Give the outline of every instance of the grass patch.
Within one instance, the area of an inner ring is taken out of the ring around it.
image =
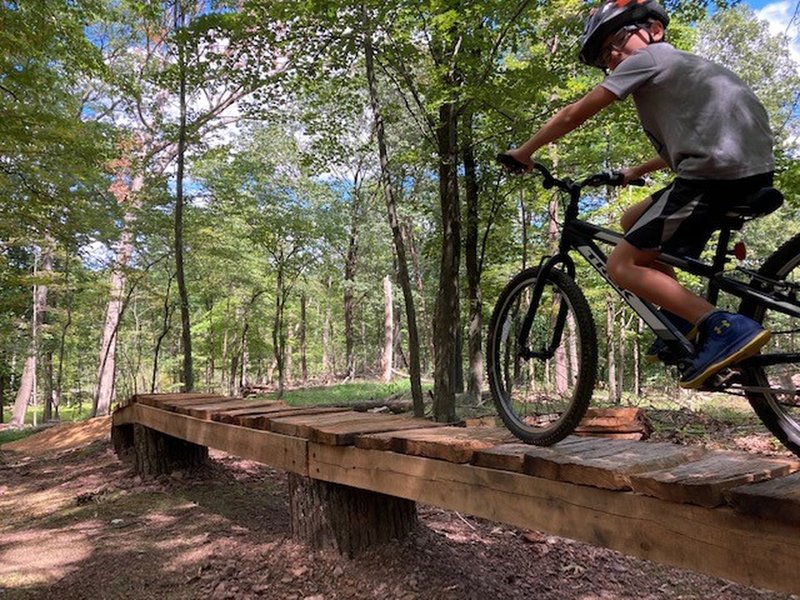
[[[387,383],[374,381],[363,381],[295,390],[284,392],[284,400],[287,404],[295,406],[335,404],[346,404],[380,400],[399,394],[410,395],[410,383],[406,380]],[[268,395],[269,398],[275,395]]]
[[[25,438],[37,432],[39,429],[29,428],[24,429],[17,429],[0,431],[0,446]]]
[[[59,421],[68,422],[83,420],[90,418],[91,414],[91,404],[87,403],[82,405],[72,406],[63,406],[59,408]],[[36,418],[35,422],[39,424],[43,423],[43,407],[39,406],[33,408],[29,407],[26,412],[25,425],[33,425],[34,421],[34,414]],[[2,422],[6,423],[10,422],[13,412],[13,406],[3,406],[3,417]]]

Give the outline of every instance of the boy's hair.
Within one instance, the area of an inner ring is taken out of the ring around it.
[[[625,26],[643,24],[656,20],[661,22],[666,28],[670,19],[665,9],[655,0],[608,0],[599,7],[592,10],[586,21],[581,41],[580,60],[587,65],[605,69],[602,59],[602,46],[607,37],[615,33]]]

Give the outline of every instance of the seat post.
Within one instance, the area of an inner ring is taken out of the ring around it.
[[[729,248],[728,247],[731,237],[731,227],[724,227],[719,232],[719,237],[712,265],[714,274],[719,274],[723,272],[728,259],[727,257]],[[714,277],[709,279],[708,288],[707,299],[711,304],[716,305],[718,299],[720,288],[716,283]]]

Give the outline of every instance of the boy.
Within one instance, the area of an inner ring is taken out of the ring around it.
[[[707,60],[676,49],[664,41],[669,16],[656,0],[609,0],[589,15],[581,41],[580,60],[609,72],[603,82],[579,100],[556,113],[542,128],[520,147],[506,153],[530,169],[533,152],[573,130],[607,106],[632,94],[642,124],[658,155],[646,163],[622,171],[626,183],[658,169],[669,168],[678,176],[669,186],[627,210],[621,220],[626,235],[608,258],[608,273],[616,284],[661,307],[663,313],[686,335],[696,325],[699,336],[695,358],[682,374],[680,384],[684,388],[697,388],[718,371],[759,352],[771,335],[756,322],[742,315],[722,312],[678,283],[671,268],[656,261],[661,251],[684,251],[698,256],[711,236],[714,218],[733,199],[742,199],[771,184],[774,165],[771,134],[766,111],[750,89],[732,72]]]

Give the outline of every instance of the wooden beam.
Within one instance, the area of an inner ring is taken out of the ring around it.
[[[739,514],[728,508],[709,508],[675,503],[628,492],[612,491],[539,478],[528,475],[387,452],[309,443],[309,477],[409,499],[521,527],[535,529],[613,549],[627,554],[706,573],[750,585],[797,593],[800,589],[800,526]]]
[[[135,404],[115,413],[114,425],[130,422],[135,422],[172,436],[201,445],[224,451],[237,456],[266,464],[302,475],[307,475],[307,444],[306,440],[258,430],[196,418],[140,404]],[[125,414],[120,416],[120,423],[116,419],[117,415],[124,410]]]

